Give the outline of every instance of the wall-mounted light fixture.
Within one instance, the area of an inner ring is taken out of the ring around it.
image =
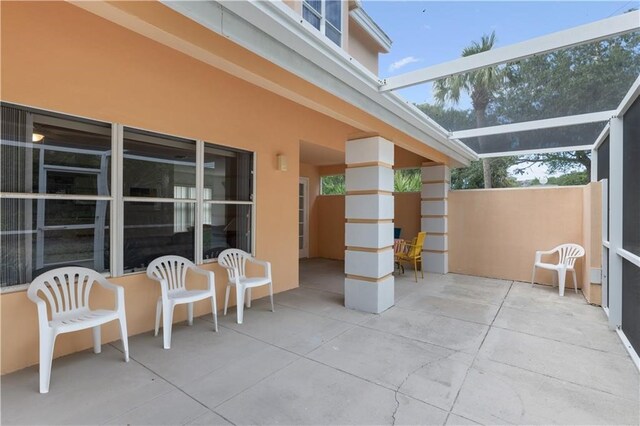
[[[37,133],[32,133],[32,142],[36,142],[34,143],[41,142],[44,138],[45,136],[41,134]]]
[[[287,171],[287,159],[285,155],[283,154],[278,154],[277,157],[277,170],[280,171]]]

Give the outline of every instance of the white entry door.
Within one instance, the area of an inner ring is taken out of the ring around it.
[[[309,179],[305,177],[299,177],[299,199],[298,206],[299,212],[298,216],[299,222],[299,258],[307,258],[309,255],[308,216],[308,193]]]

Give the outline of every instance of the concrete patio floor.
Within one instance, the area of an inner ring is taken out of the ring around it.
[[[100,355],[87,351],[54,360],[50,394],[39,395],[37,366],[2,377],[1,424],[432,424],[503,424],[508,423],[639,424],[639,373],[613,331],[608,330],[602,309],[589,305],[571,290],[561,299],[555,289],[523,283],[450,274],[445,276],[428,274],[416,284],[410,272],[396,279],[396,305],[379,316],[347,310],[342,305],[343,263],[320,259],[301,262],[300,288],[276,295],[276,312],[269,312],[267,300],[257,300],[245,314],[244,325],[235,324],[235,309],[220,319],[220,333],[213,333],[210,317],[197,318],[192,327],[175,324],[171,350],[162,350],[162,339],[148,332],[130,339],[131,362],[123,363],[119,343],[104,345]]]

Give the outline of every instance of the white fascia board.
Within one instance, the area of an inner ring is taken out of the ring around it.
[[[632,11],[624,14],[554,33],[511,45],[499,48],[429,67],[386,79],[380,90],[385,91],[394,90],[475,70],[490,66],[521,60],[529,57],[579,45],[593,42],[640,29],[640,11]]]
[[[518,150],[502,152],[477,154],[479,158],[493,158],[509,156],[531,155],[538,154],[553,153],[573,151],[584,151],[591,150],[593,146],[591,145],[581,145],[577,146],[570,146],[564,147],[546,148],[540,149],[522,150]]]
[[[616,111],[611,110],[570,116],[561,117],[531,121],[472,129],[452,132],[450,137],[460,139],[475,137],[486,136],[527,131],[576,125],[607,121],[616,115]]]
[[[640,95],[640,77],[639,75],[621,102],[619,106],[616,111],[616,116],[620,117],[623,116],[633,103]]]
[[[388,53],[390,50],[392,45],[392,41],[389,37],[364,10],[361,6],[353,10],[349,13],[350,17],[374,40],[383,51],[384,53]]]
[[[476,154],[459,141],[449,140],[448,133],[416,108],[392,93],[379,93],[380,80],[371,72],[359,64],[341,48],[335,45],[290,8],[280,2],[246,1],[233,1],[220,3],[213,1],[162,1],[166,6],[242,46],[286,70],[345,101],[363,110],[458,162],[465,164],[477,158]],[[215,13],[216,9],[223,13]]]

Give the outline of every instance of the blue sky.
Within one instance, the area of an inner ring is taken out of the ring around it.
[[[393,40],[391,53],[380,56],[380,77],[386,77],[444,62],[459,57],[462,49],[485,34],[495,30],[497,38],[496,48],[619,14],[631,8],[640,6],[640,0],[626,1],[571,1],[567,2],[545,1],[524,2],[520,1],[496,1],[492,2],[478,1],[397,1],[363,0],[363,6],[367,12]],[[431,85],[420,85],[397,92],[407,100],[418,103],[431,101]]]

